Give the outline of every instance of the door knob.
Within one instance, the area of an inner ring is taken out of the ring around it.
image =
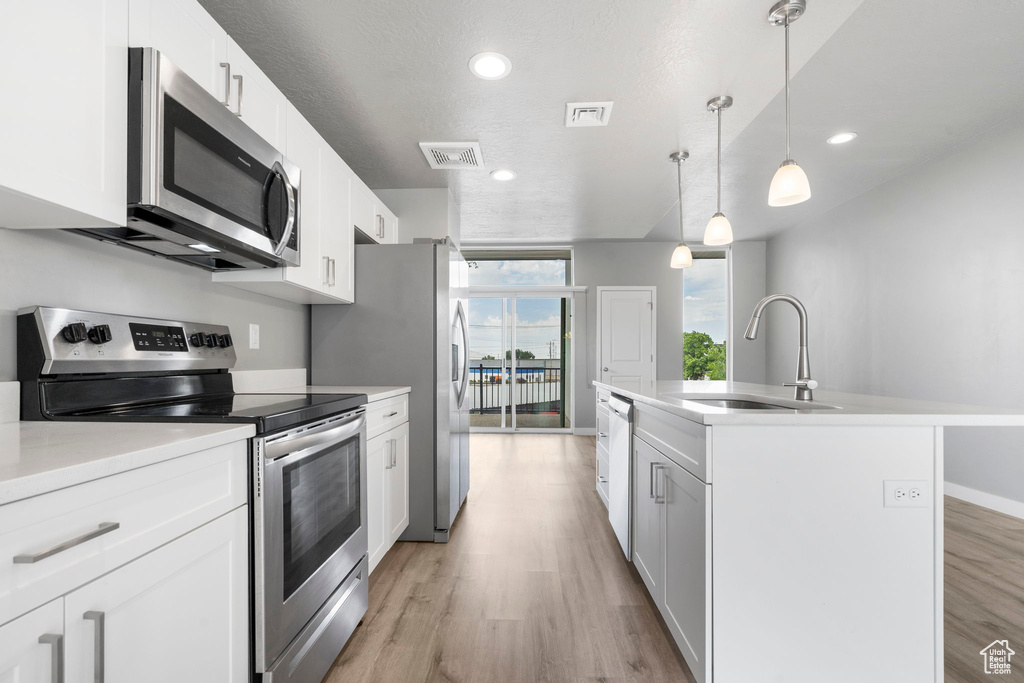
[[[609,370],[609,368],[608,367],[604,367],[601,369],[605,372],[608,372]]]

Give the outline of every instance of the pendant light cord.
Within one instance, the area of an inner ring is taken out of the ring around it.
[[[720,106],[717,111],[718,122],[718,137],[717,160],[717,212],[721,214],[721,171],[722,137],[721,128],[722,110]]]
[[[785,23],[785,88],[786,124],[786,160],[791,159],[790,138],[790,53],[789,34],[790,22],[787,16]]]
[[[680,226],[680,241],[685,244],[683,210],[681,169],[682,163],[681,157],[677,162],[677,185],[679,200],[679,212],[680,216],[679,220]]]

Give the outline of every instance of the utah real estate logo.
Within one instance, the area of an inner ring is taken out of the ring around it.
[[[1011,657],[1016,653],[1010,648],[1007,640],[996,640],[980,651],[984,659],[984,674],[1011,674]]]

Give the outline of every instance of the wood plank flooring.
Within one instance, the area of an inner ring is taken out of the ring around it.
[[[473,434],[472,487],[448,544],[399,543],[389,552],[370,578],[370,604],[365,618],[325,679],[325,683],[442,681],[502,683],[552,681],[693,681],[646,593],[641,581],[626,561],[607,522],[607,514],[594,489],[594,438],[563,435]]]
[[[472,487],[449,544],[398,543],[370,577],[370,605],[364,621],[334,664],[323,683],[447,681],[484,683],[615,681],[694,681],[638,578],[621,553],[594,488],[594,441],[591,436],[473,434]],[[993,640],[1007,638],[1018,653],[1011,676],[999,676],[1001,681],[1024,681],[1024,521],[947,497],[945,547],[945,680],[950,683],[986,681],[979,650]]]
[[[998,680],[1024,682],[1024,520],[1006,515],[947,496],[945,507],[945,681],[952,683]],[[997,639],[1008,639],[1011,648],[1019,654],[1011,658],[1012,674],[995,676],[984,674],[980,650]]]

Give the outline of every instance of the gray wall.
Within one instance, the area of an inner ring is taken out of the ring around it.
[[[573,331],[576,336],[575,387],[576,392],[575,427],[590,428],[595,426],[595,394],[591,383],[594,379],[597,365],[596,352],[597,286],[657,286],[657,372],[659,380],[680,380],[683,374],[682,339],[683,292],[682,283],[683,271],[669,268],[669,259],[676,243],[636,241],[632,242],[595,242],[574,244],[574,284],[588,287],[587,294],[576,294],[576,318]],[[764,242],[733,244],[733,274],[734,318],[747,316],[754,303],[764,296],[765,248]],[[732,378],[741,381],[764,382],[764,348],[760,343],[740,342],[738,338],[746,324],[734,336]]]
[[[309,367],[309,307],[282,301],[213,283],[208,272],[59,230],[24,231],[0,229],[0,381],[16,380],[16,346],[15,321],[17,309],[36,304],[224,324],[229,325],[237,342],[238,370]],[[248,323],[260,324],[261,349],[248,350]]]
[[[460,244],[460,215],[458,206],[449,190],[445,188],[420,188],[416,189],[390,189],[374,190],[375,193],[399,219],[398,238],[399,243],[412,243],[414,238],[425,238],[442,239],[449,235],[456,244]]]
[[[811,370],[824,389],[1011,408],[1024,408],[1024,164],[1024,115],[1019,115],[808,223],[779,234],[768,244],[768,289],[797,295],[809,309]],[[946,430],[946,481],[1024,502],[1024,428],[962,428]],[[793,309],[779,304],[765,314],[769,383],[791,380],[795,369],[797,322]]]

